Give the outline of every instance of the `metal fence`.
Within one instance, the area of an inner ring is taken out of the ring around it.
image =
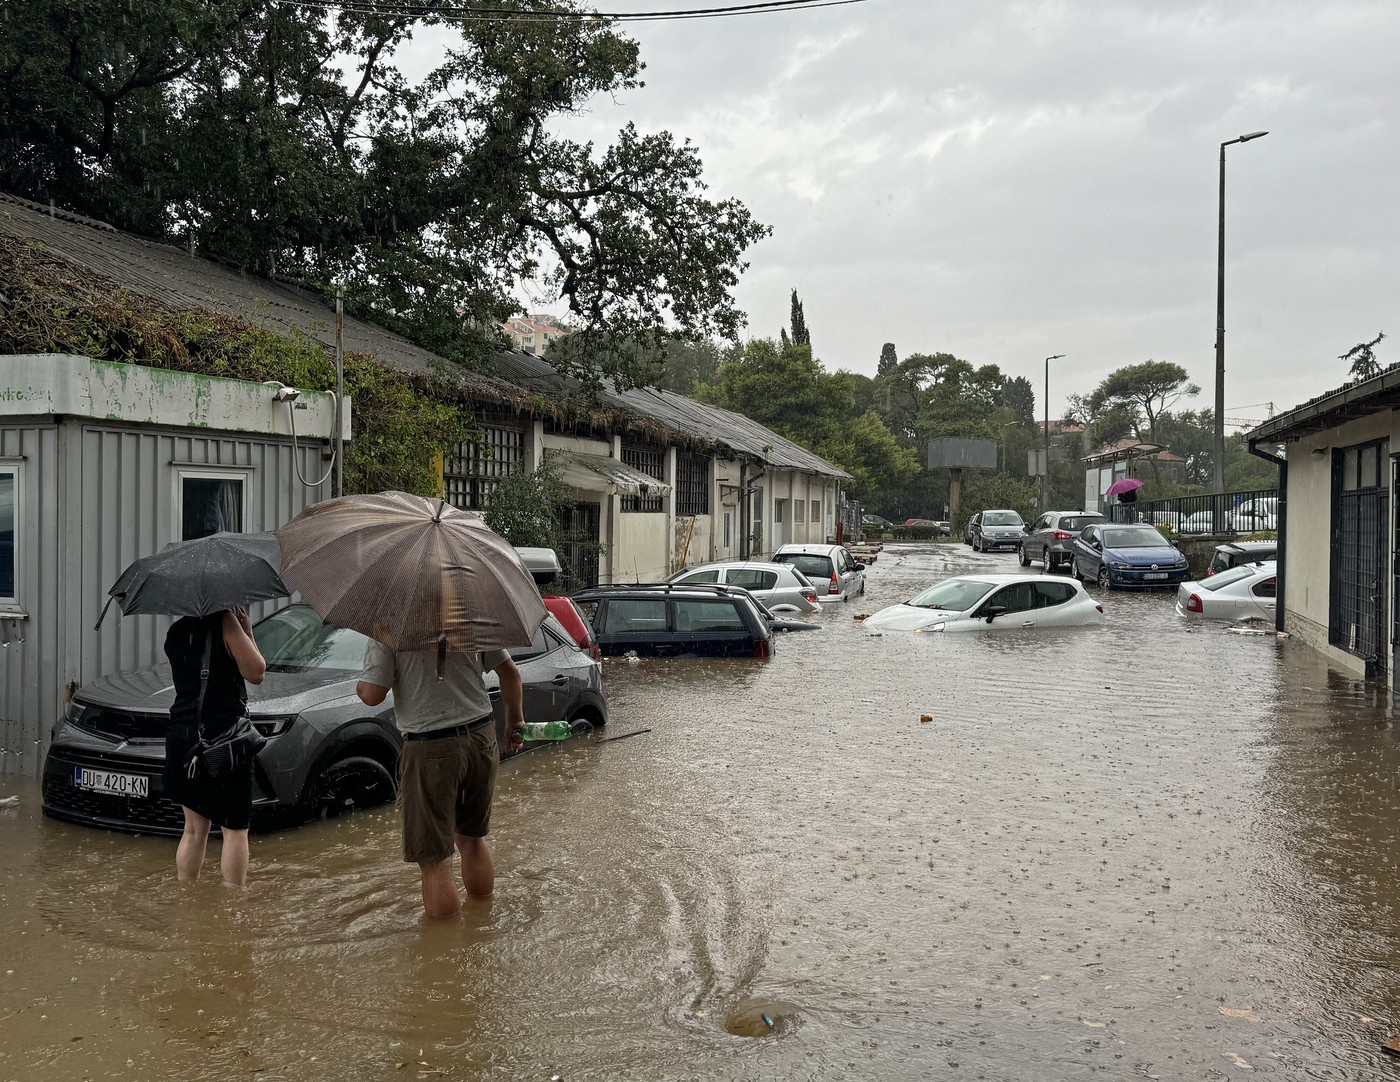
[[[1168,529],[1179,535],[1204,534],[1241,534],[1276,530],[1278,526],[1278,489],[1264,489],[1215,494],[1205,494],[1150,501],[1109,503],[1103,511],[1111,520],[1144,522]]]

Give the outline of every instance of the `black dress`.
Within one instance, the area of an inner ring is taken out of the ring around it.
[[[250,819],[253,781],[252,761],[218,779],[189,778],[185,764],[197,739],[196,718],[205,635],[212,636],[209,679],[203,709],[203,731],[206,737],[218,736],[246,712],[246,688],[236,663],[223,641],[223,614],[206,617],[182,617],[169,628],[164,649],[170,662],[175,693],[167,734],[164,776],[165,796],[228,829],[248,829]]]

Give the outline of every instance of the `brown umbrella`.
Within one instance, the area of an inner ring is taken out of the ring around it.
[[[529,644],[547,614],[534,582],[510,544],[478,518],[441,501],[392,491],[376,494],[339,497],[308,508],[275,533],[280,547],[282,576],[328,623],[361,631],[397,651],[445,647],[462,653]]]

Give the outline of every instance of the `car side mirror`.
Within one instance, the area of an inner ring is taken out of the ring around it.
[[[987,624],[991,624],[997,617],[1005,615],[1008,610],[1006,606],[1000,605],[990,605],[983,609],[981,614],[985,616]]]
[[[1179,541],[1175,539],[1170,541],[1171,546],[1179,549]]]

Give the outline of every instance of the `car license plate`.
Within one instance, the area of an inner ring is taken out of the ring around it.
[[[1146,573],[1143,577],[1147,580],[1164,580],[1169,577],[1167,573],[1161,572],[1154,573]]]
[[[74,784],[76,788],[107,794],[143,798],[149,797],[149,776],[129,774],[79,767],[74,767]]]

